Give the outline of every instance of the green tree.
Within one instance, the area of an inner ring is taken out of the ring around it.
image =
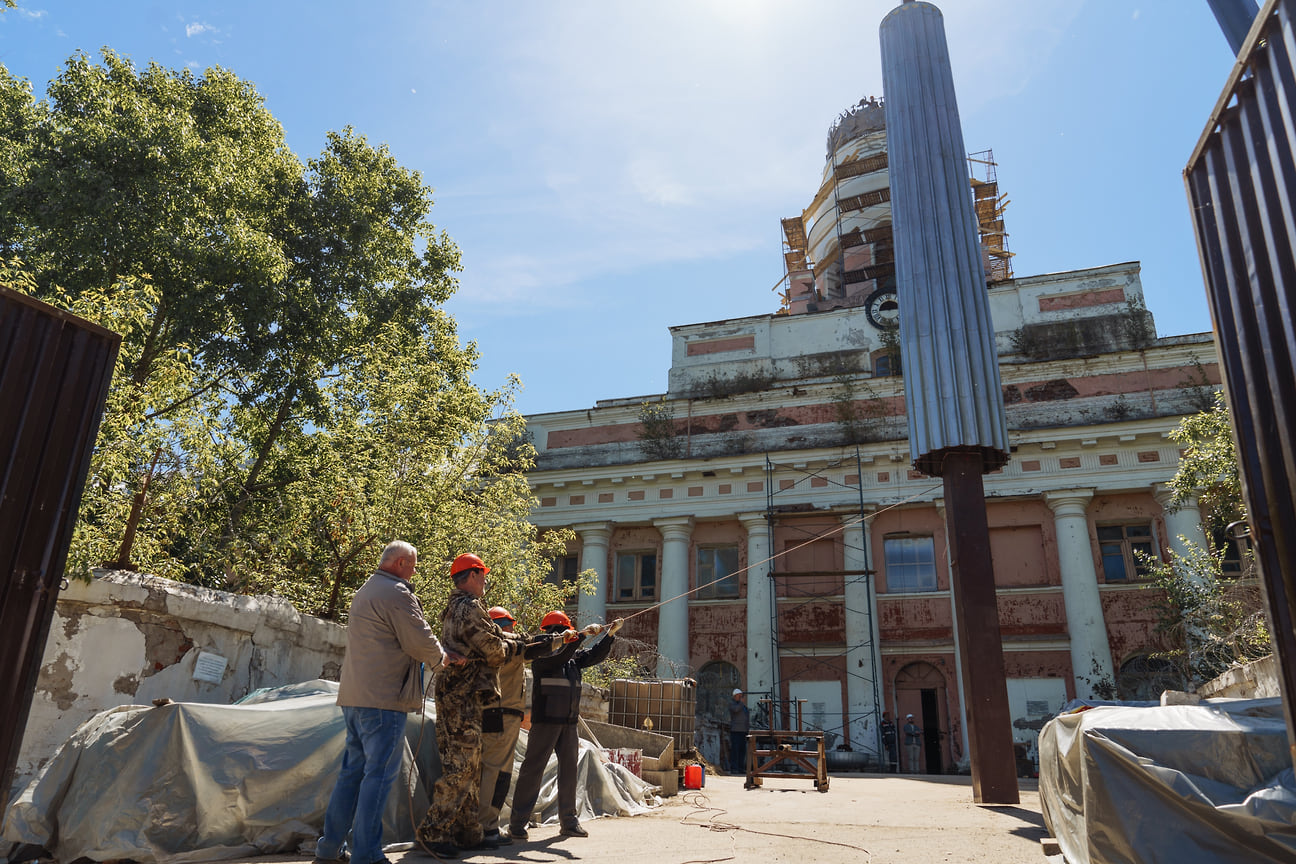
[[[1236,451],[1232,432],[1231,419],[1223,391],[1215,391],[1212,408],[1185,418],[1177,428],[1170,433],[1171,440],[1182,446],[1183,453],[1177,473],[1170,483],[1174,503],[1180,503],[1196,497],[1206,515],[1208,526],[1218,532],[1229,524],[1246,518]]]
[[[1244,552],[1242,576],[1225,575],[1223,565],[1227,551],[1226,526],[1246,518],[1230,418],[1223,392],[1216,392],[1211,409],[1185,418],[1169,437],[1182,447],[1183,456],[1172,483],[1172,507],[1195,499],[1203,509],[1210,539],[1206,549],[1189,542],[1183,555],[1172,550],[1168,561],[1147,560],[1153,588],[1159,589],[1154,606],[1158,620],[1158,630],[1176,647],[1162,655],[1175,662],[1187,680],[1197,685],[1212,678],[1233,665],[1265,656],[1272,649],[1260,589],[1248,554]]]
[[[429,569],[468,548],[492,558],[500,597],[558,606],[566,589],[543,585],[551,556],[563,548],[564,534],[538,536],[526,517],[534,502],[522,473],[534,453],[518,440],[523,423],[511,410],[512,389],[483,393],[471,383],[477,348],[460,344],[453,321],[440,306],[455,290],[460,251],[429,220],[433,195],[420,176],[349,128],[328,135],[323,153],[303,164],[286,148],[282,128],[251,84],[218,67],[199,74],[149,65],[145,70],[107,49],[98,63],[81,53],[70,59],[42,101],[0,65],[0,164],[8,181],[0,190],[0,259],[21,258],[24,290],[122,331],[125,341],[77,534],[78,564],[106,562],[235,590],[273,590],[332,617],[341,613],[384,542],[397,535],[418,544]]]

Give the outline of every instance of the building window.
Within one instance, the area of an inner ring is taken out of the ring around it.
[[[698,589],[696,595],[698,599],[730,599],[739,597],[738,562],[738,546],[705,547],[697,549],[696,582]]]
[[[888,593],[911,593],[937,590],[937,580],[933,536],[900,536],[884,538],[885,572]]]
[[[657,555],[652,551],[622,552],[617,554],[617,563],[614,602],[651,601],[657,599]]]
[[[1220,555],[1220,567],[1222,576],[1230,578],[1237,578],[1247,573],[1249,569],[1249,562],[1244,559],[1244,555],[1237,540],[1222,529],[1212,532],[1212,545],[1215,552]]]
[[[1096,526],[1105,582],[1124,582],[1147,578],[1148,568],[1139,558],[1140,554],[1155,558],[1156,548],[1150,523]]]
[[[575,580],[579,572],[578,557],[573,555],[556,557],[551,563],[551,569],[545,580],[548,584],[559,586],[564,582],[570,582]]]

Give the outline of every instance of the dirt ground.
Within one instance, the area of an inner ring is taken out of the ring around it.
[[[766,780],[763,788],[744,790],[742,777],[708,777],[705,788],[666,799],[662,809],[636,817],[594,819],[585,823],[589,838],[560,837],[557,825],[532,828],[529,840],[491,852],[465,853],[463,860],[476,864],[596,861],[611,864],[704,864],[727,861],[750,862],[921,864],[932,862],[993,862],[1000,864],[1047,864],[1039,840],[1047,835],[1040,812],[1036,780],[1021,780],[1021,803],[1014,806],[980,806],[973,804],[970,778],[845,774],[832,776],[828,792],[818,793],[809,780]],[[434,860],[419,851],[387,855],[395,864],[427,864]],[[277,856],[252,860],[251,864],[302,860]]]

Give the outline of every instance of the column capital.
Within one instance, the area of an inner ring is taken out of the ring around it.
[[[693,518],[689,516],[683,517],[670,517],[652,520],[652,524],[660,529],[664,540],[687,540],[692,536]]]
[[[765,512],[757,512],[755,513],[738,513],[737,517],[741,525],[750,533],[754,531],[768,531],[768,520]]]
[[[1056,490],[1049,491],[1044,494],[1044,500],[1056,516],[1084,516],[1087,511],[1087,507],[1094,495],[1095,490],[1091,488],[1080,488],[1076,489]]]
[[[592,522],[573,525],[572,529],[581,537],[582,541],[586,543],[603,541],[605,543],[610,540],[612,529],[610,522]]]
[[[868,526],[867,517],[861,518],[860,513],[843,515],[841,518],[843,536],[850,532],[858,532],[862,533],[866,531]]]
[[[1199,510],[1199,500],[1196,494],[1176,503],[1173,499],[1175,494],[1173,488],[1167,483],[1156,483],[1152,489],[1154,498],[1162,507],[1164,511],[1169,512],[1183,510]]]

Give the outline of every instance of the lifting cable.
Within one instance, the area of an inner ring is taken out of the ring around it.
[[[783,557],[803,547],[825,538],[830,537],[858,524],[918,499],[943,486],[937,485],[917,492],[910,496],[895,503],[866,515],[862,514],[813,536],[803,542],[785,549],[766,558],[706,583],[655,604],[623,616],[624,621],[655,610],[677,600],[684,598],[713,585]]]
[[[774,561],[818,540],[833,536],[865,521],[918,499],[942,486],[935,486],[919,491],[906,498],[866,515],[862,514],[811,537],[805,541],[712,581],[625,616],[622,620],[628,620],[689,596],[712,585]],[[427,854],[437,860],[444,860],[424,844],[418,835],[413,802],[413,790],[419,767],[418,758],[427,724],[426,705],[437,671],[434,671],[424,690],[422,703],[419,710],[420,728],[412,754],[412,761],[407,790],[411,826],[414,830],[415,842]],[[759,831],[735,825],[709,822],[706,826],[713,830],[742,831],[769,836],[811,840],[858,850],[870,854],[867,850],[848,844]],[[699,803],[706,798],[699,793],[689,793],[684,799],[700,810],[714,809]],[[708,864],[733,859],[729,857],[688,863],[693,864]],[[719,809],[716,815],[727,812]],[[432,790],[427,790],[431,800]]]

